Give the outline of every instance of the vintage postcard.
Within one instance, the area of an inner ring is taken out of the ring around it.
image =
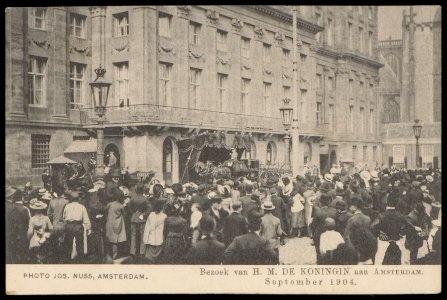
[[[283,294],[430,294],[441,293],[441,163],[441,45],[442,25],[441,6],[325,6],[229,5],[8,7],[5,11],[5,133],[6,148],[5,185],[6,295],[194,293]]]

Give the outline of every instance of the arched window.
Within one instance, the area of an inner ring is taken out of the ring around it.
[[[266,165],[271,165],[273,161],[273,147],[271,142],[270,141],[267,145],[267,150],[266,161]]]
[[[395,123],[399,122],[400,118],[400,112],[399,103],[395,100],[391,98],[388,98],[384,103],[384,115],[383,122],[386,123]]]
[[[400,74],[400,67],[399,60],[394,54],[390,53],[386,55],[385,58],[388,64],[396,76],[396,78],[399,78]]]
[[[173,150],[172,141],[168,138],[166,138],[163,144],[163,176],[165,181],[168,180],[172,180],[173,164]]]

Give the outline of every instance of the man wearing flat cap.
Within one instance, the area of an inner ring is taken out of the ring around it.
[[[273,265],[279,263],[279,256],[276,254],[268,240],[260,236],[262,220],[262,215],[255,211],[251,211],[247,217],[249,233],[236,237],[224,252],[223,264],[246,265]]]

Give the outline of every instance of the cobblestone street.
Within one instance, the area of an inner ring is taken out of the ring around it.
[[[316,255],[314,246],[311,245],[312,240],[306,236],[302,238],[297,238],[287,239],[285,245],[280,247],[279,253],[280,259],[280,264],[289,265],[316,265]]]

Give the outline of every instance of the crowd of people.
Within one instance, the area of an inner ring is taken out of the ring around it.
[[[120,169],[112,169],[106,178],[86,185],[73,186],[58,194],[45,182],[43,188],[35,189],[28,182],[22,190],[10,184],[6,184],[6,263],[101,263],[166,264],[280,264],[279,249],[292,238],[309,237],[316,250],[316,264],[377,264],[441,264],[441,169],[398,170],[385,168],[371,171],[363,171],[350,175],[335,170],[316,177],[310,173],[294,178],[273,175],[262,181],[250,180],[245,177],[212,179],[205,182],[178,183],[143,181],[132,184],[122,181]]]

